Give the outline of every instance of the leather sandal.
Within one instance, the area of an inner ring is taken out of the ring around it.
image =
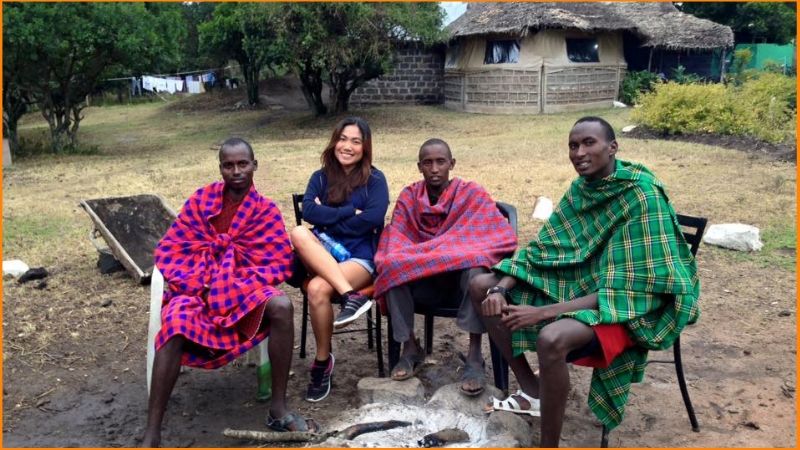
[[[405,355],[401,356],[396,365],[392,368],[390,376],[393,381],[403,381],[411,378],[417,374],[418,370],[422,364],[423,360],[419,354],[413,355]],[[401,371],[405,372],[402,375],[397,373]]]
[[[460,392],[465,395],[471,397],[478,396],[484,392],[486,382],[485,367],[485,363],[482,363],[480,369],[468,363],[465,363],[464,371],[460,379],[461,383],[459,387]],[[473,390],[468,390],[464,389],[464,384],[471,381],[476,381],[479,387]]]

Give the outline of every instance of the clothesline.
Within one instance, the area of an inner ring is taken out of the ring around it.
[[[196,70],[176,73],[158,74],[148,74],[148,76],[158,77],[167,76],[187,75],[190,74],[203,73],[211,71],[220,70],[230,69],[232,66],[227,66],[225,67]],[[127,76],[129,77],[124,77],[104,79],[104,81],[114,81],[129,80],[135,76]]]

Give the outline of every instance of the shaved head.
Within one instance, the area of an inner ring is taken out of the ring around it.
[[[448,158],[452,160],[452,154],[449,146],[444,140],[437,138],[432,138],[425,141],[420,148],[418,156],[418,160],[421,161],[424,157],[424,150],[428,147],[437,145],[442,147],[446,150]]]
[[[223,151],[227,148],[231,148],[241,146],[245,147],[248,151],[250,159],[255,160],[253,149],[249,143],[243,139],[237,137],[233,137],[228,139],[224,141],[220,148],[219,153],[219,158],[222,162],[223,155]]]

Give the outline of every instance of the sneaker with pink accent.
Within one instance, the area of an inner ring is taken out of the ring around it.
[[[312,362],[310,369],[310,380],[307,391],[306,400],[312,402],[318,402],[326,398],[330,394],[332,376],[335,363],[334,355],[330,353],[327,364],[317,365],[317,361]]]

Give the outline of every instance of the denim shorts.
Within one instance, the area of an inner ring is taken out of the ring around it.
[[[360,265],[366,269],[370,275],[374,275],[375,271],[375,265],[373,260],[358,258],[349,258],[344,262],[354,262]]]

